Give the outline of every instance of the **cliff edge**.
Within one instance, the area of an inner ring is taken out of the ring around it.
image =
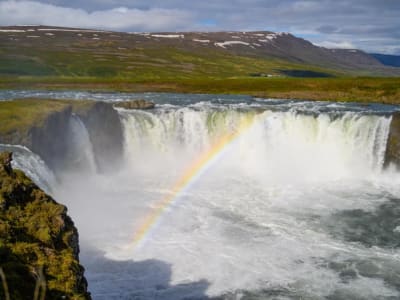
[[[394,165],[398,170],[400,167],[400,112],[396,112],[392,115],[392,119],[389,132],[386,149],[384,166],[387,167],[391,165]]]
[[[65,206],[59,204],[32,182],[22,171],[13,169],[11,165],[12,154],[8,152],[0,153],[0,265],[4,275],[3,282],[0,288],[0,299],[6,299],[4,287],[6,281],[10,299],[33,299],[35,292],[35,288],[37,284],[41,287],[41,292],[45,291],[45,299],[91,299],[90,295],[87,290],[87,282],[84,276],[84,269],[79,263],[79,254],[78,233],[71,218],[67,214],[67,210]]]

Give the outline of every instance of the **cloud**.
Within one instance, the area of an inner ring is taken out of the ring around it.
[[[319,32],[322,33],[324,33],[329,34],[337,32],[338,28],[336,26],[328,25],[323,25],[315,29]]]
[[[96,28],[116,30],[127,30],[131,29],[148,31],[161,30],[175,30],[183,27],[187,24],[191,22],[191,13],[177,9],[172,9],[154,8],[146,10],[141,10],[133,8],[122,7],[118,7],[106,10],[101,10],[89,12],[83,9],[77,8],[70,8],[32,1],[18,1],[11,0],[0,2],[0,25],[31,24],[49,25],[58,26],[92,28]]]
[[[327,48],[338,49],[353,49],[357,48],[355,45],[348,41],[322,41],[324,42],[316,43],[316,45]]]

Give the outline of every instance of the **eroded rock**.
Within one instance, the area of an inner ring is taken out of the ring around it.
[[[393,164],[396,168],[400,168],[400,112],[395,112],[392,117],[392,121],[390,127],[385,156],[385,167],[387,167]]]
[[[155,105],[153,102],[141,99],[137,99],[137,100],[124,101],[120,102],[114,104],[115,107],[119,107],[127,109],[152,109],[156,106]]]

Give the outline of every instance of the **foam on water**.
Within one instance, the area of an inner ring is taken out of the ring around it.
[[[91,290],[95,299],[182,299],[224,295],[229,300],[250,297],[305,298],[321,299],[328,296],[332,299],[391,299],[399,296],[400,254],[398,248],[381,243],[368,244],[372,239],[362,235],[382,234],[382,242],[390,230],[391,239],[400,239],[395,211],[387,207],[388,203],[396,205],[400,195],[400,177],[382,171],[386,142],[391,118],[384,115],[364,114],[356,112],[305,114],[290,109],[282,111],[260,110],[241,105],[233,106],[201,103],[184,107],[165,106],[151,112],[119,110],[125,133],[125,167],[111,177],[106,174],[82,178],[76,174],[66,178],[56,196],[67,204],[80,232],[83,262],[86,266]],[[196,183],[166,210],[158,227],[148,234],[146,243],[136,248],[128,247],[144,219],[171,190],[187,165],[228,131],[235,131],[243,118],[254,119],[253,124]],[[384,219],[393,220],[382,233],[371,231],[367,224],[379,211]],[[336,226],[335,222],[344,222],[350,231]],[[348,214],[367,227],[349,221]]]
[[[56,186],[57,182],[55,177],[52,171],[48,167],[44,161],[37,155],[24,146],[14,145],[10,145],[0,144],[0,151],[6,151],[13,152],[13,159],[12,164],[13,168],[19,169],[25,172],[25,174],[29,177],[41,188],[48,193],[51,193],[52,189]]]
[[[224,299],[394,299],[400,298],[400,178],[396,171],[382,170],[390,121],[390,113],[399,109],[393,106],[258,99],[252,101],[250,97],[232,96],[162,94],[127,94],[60,92],[10,91],[0,93],[0,100],[15,97],[49,97],[117,101],[138,97],[153,100],[159,105],[152,111],[118,110],[124,129],[125,165],[111,174],[96,174],[96,164],[88,132],[77,116],[72,118],[67,136],[71,144],[70,155],[81,168],[72,168],[62,176],[59,184],[49,183],[57,200],[67,205],[80,234],[82,260],[94,299],[199,299],[209,296],[220,296]],[[129,247],[136,233],[146,216],[154,210],[161,199],[173,193],[172,188],[187,167],[226,133],[235,132],[242,120],[252,120],[252,124],[197,181],[166,209],[157,227],[148,233],[146,242],[139,247]],[[21,157],[15,154],[15,161],[39,183],[52,178],[51,173],[40,158],[25,148]]]

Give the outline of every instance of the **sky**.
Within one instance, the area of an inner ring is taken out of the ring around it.
[[[113,30],[118,31],[140,32],[147,31],[220,31],[224,30],[235,31],[265,30],[283,32],[288,32],[311,41],[316,45],[332,48],[356,48],[364,51],[400,55],[400,0],[235,0],[86,0],[48,0],[32,1],[0,0],[0,25],[46,25]]]

